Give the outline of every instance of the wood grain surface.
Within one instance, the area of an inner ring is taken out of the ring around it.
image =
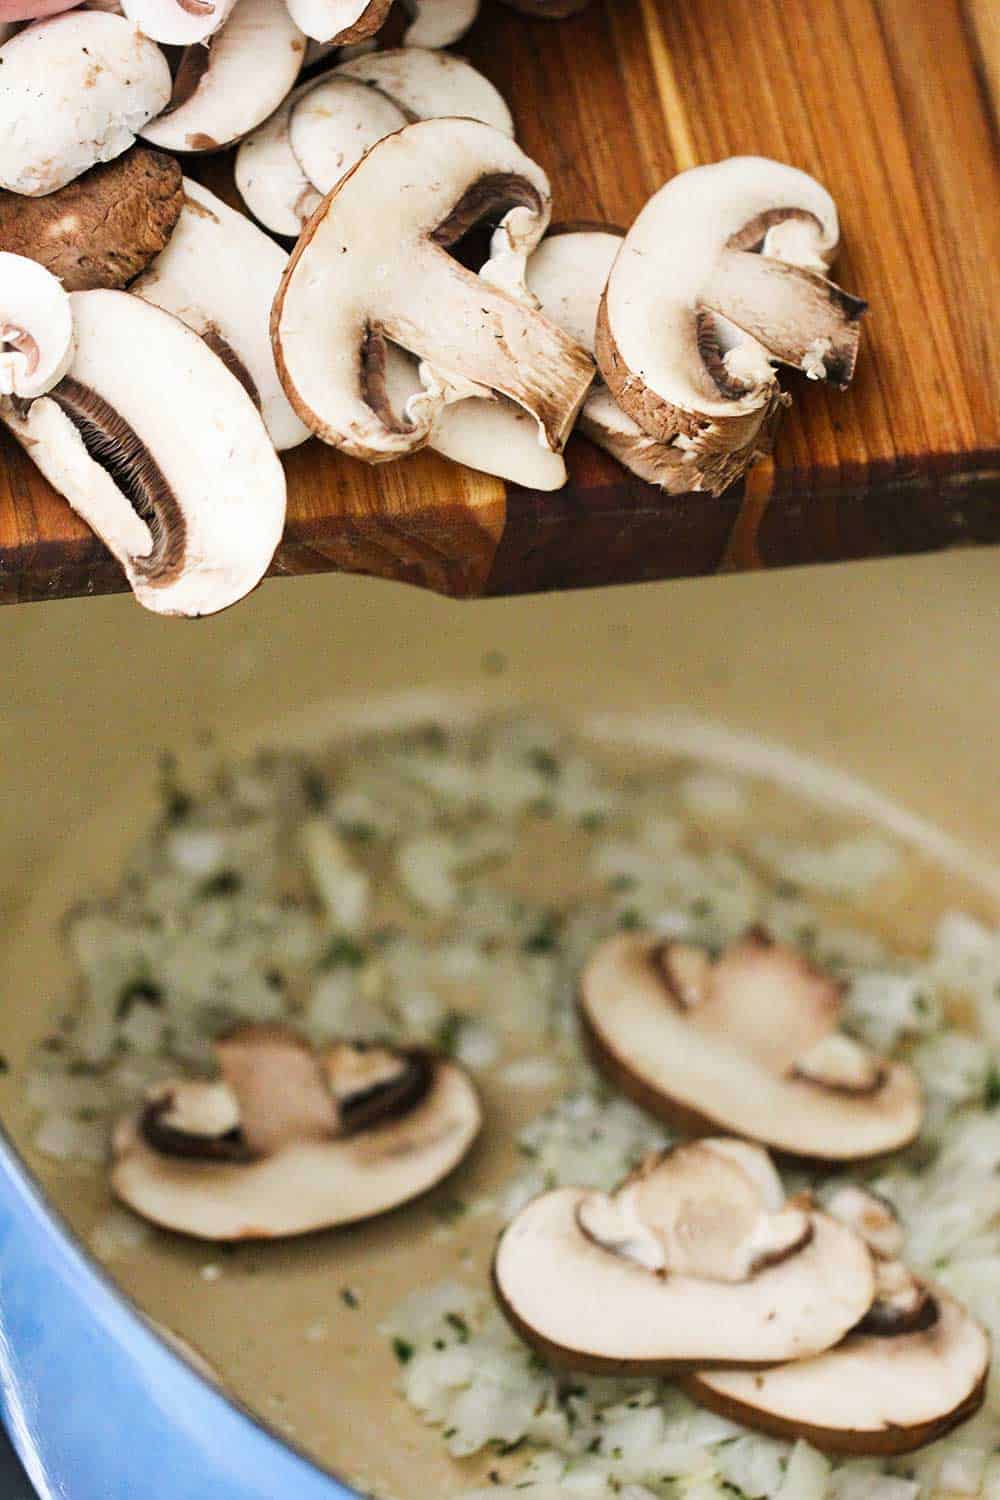
[[[551,174],[557,219],[599,219],[626,226],[651,193],[679,169],[735,153],[763,153],[818,175],[839,201],[845,242],[835,279],[871,302],[855,384],[844,395],[787,376],[796,404],[784,421],[774,458],[722,497],[664,497],[577,436],[568,449],[570,484],[556,494],[534,494],[459,467],[429,452],[373,470],[314,442],[288,456],[290,514],[272,572],[285,575],[339,569],[399,578],[462,598],[912,552],[1000,539],[1000,176],[995,102],[1000,88],[1000,5],[991,0],[596,0],[582,16],[559,23],[533,22],[493,0],[484,0],[480,21],[459,48],[496,83],[512,105],[521,143]],[[120,589],[125,580],[106,551],[5,436],[0,439],[0,602],[24,601]],[[192,169],[231,198],[228,162],[215,160]]]

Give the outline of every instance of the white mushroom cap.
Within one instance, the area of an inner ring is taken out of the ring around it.
[[[931,1327],[890,1337],[856,1334],[818,1357],[764,1371],[701,1371],[684,1382],[691,1397],[730,1419],[781,1438],[801,1437],[826,1452],[886,1455],[906,1453],[938,1439],[976,1411],[984,1399],[991,1349],[986,1333],[957,1302],[940,1289],[932,1289],[939,1315]]]
[[[859,1067],[856,1077],[846,1081],[840,1065],[828,1076],[814,1063],[808,1076],[800,1065],[802,1058],[820,1056],[820,1045],[838,1026],[841,1007],[840,987],[795,952],[753,932],[713,963],[697,948],[630,933],[612,938],[596,950],[581,976],[579,1011],[596,1064],[634,1099],[658,1116],[700,1134],[715,1127],[794,1155],[822,1160],[853,1161],[879,1155],[910,1142],[919,1128],[923,1103],[914,1073],[904,1064],[875,1060],[858,1044],[844,1038]]]
[[[160,49],[119,16],[76,10],[34,24],[7,41],[0,51],[3,85],[0,91],[0,187],[32,197],[52,193],[100,162],[111,160],[130,148],[141,128],[169,104],[172,84],[168,64]]]
[[[403,427],[386,408],[382,372],[384,338],[399,344],[468,392],[473,385],[505,395],[535,415],[546,445],[557,452],[562,447],[594,373],[589,356],[538,313],[464,269],[444,248],[490,211],[506,211],[505,224],[516,224],[516,241],[529,253],[545,231],[551,202],[546,175],[503,134],[471,119],[420,121],[380,141],[327,198],[299,241],[275,304],[271,326],[281,378],[294,408],[317,435],[358,457],[378,461],[412,451],[428,442],[441,401],[435,394]]]
[[[288,259],[285,251],[242,215],[233,210],[200,184],[184,179],[185,206],[168,246],[130,289],[136,295],[169,311],[205,338],[256,398],[274,447],[282,452],[303,443],[310,435],[288,403],[277,375],[269,332],[270,309]]]
[[[377,32],[389,12],[392,0],[288,0],[288,8],[293,20],[306,36],[320,42],[349,44],[361,41]]]
[[[788,1206],[770,1213],[751,1176],[734,1157],[715,1152],[713,1141],[674,1149],[673,1153],[644,1167],[612,1197],[569,1188],[547,1193],[527,1206],[504,1231],[495,1257],[494,1282],[503,1310],[524,1338],[553,1362],[584,1370],[630,1373],[670,1373],[695,1365],[765,1365],[816,1354],[839,1342],[869,1307],[875,1286],[867,1247],[848,1229],[823,1215]]]
[[[182,101],[143,128],[141,135],[152,144],[169,151],[201,153],[219,150],[242,138],[268,118],[283,103],[300,71],[306,42],[281,0],[241,0],[212,40],[207,52],[187,53],[199,63],[196,81],[190,94],[184,87]]]
[[[321,194],[309,178],[291,144],[291,119],[300,107],[305,109],[310,95],[338,77],[370,85],[412,119],[458,116],[483,120],[513,137],[513,125],[508,108],[494,86],[463,59],[412,48],[355,57],[339,65],[333,73],[310,79],[293,91],[272,116],[241,143],[235,161],[235,183],[250,213],[275,234],[296,238],[319,203]],[[370,122],[379,104],[366,105],[356,128],[368,145],[372,144]],[[351,123],[345,94],[343,125],[348,128]],[[345,148],[338,133],[338,151]]]
[[[379,89],[415,119],[431,119],[446,116],[458,116],[481,121],[513,138],[514,127],[509,108],[496,87],[464,59],[448,54],[411,46],[361,55],[339,64],[335,71],[339,75],[358,79]]]
[[[480,0],[404,0],[404,7],[414,17],[403,37],[405,46],[435,49],[447,47],[458,41],[471,27],[477,18]]]
[[[701,425],[726,424],[745,441],[747,422],[768,415],[778,392],[771,362],[781,361],[845,386],[853,374],[863,304],[800,263],[829,265],[840,241],[837,213],[831,196],[808,174],[765,158],[737,157],[677,175],[649,201],[630,229],[610,276],[598,323],[598,361],[611,391],[647,433],[666,441],[680,433],[696,438]],[[761,248],[796,253],[799,265],[754,252]],[[794,235],[767,235],[787,219],[799,221]]]
[[[121,6],[124,13],[144,35],[161,44],[188,46],[205,42],[224,25],[238,0],[121,0]]]
[[[55,277],[37,262],[0,251],[0,395],[31,399],[44,394],[60,381],[72,363],[75,348],[72,310],[69,296]]]
[[[285,1027],[248,1027],[217,1044],[223,1079],[214,1088],[229,1094],[231,1109],[215,1113],[200,1150],[190,1108],[184,1115],[192,1136],[163,1135],[159,1100],[120,1123],[114,1138],[113,1192],[148,1220],[209,1241],[283,1237],[354,1223],[389,1211],[429,1190],[456,1168],[472,1146],[481,1125],[481,1108],[473,1084],[458,1066],[427,1055],[342,1043],[317,1056]],[[176,1083],[158,1090],[160,1100],[204,1088],[204,1084]],[[239,1140],[228,1144],[217,1127],[221,1122],[229,1132],[233,1118],[239,1121]]]
[[[316,201],[331,190],[377,141],[406,125],[408,117],[387,95],[353,78],[335,76],[322,81],[293,106],[289,119],[289,143],[304,175],[317,191]]]
[[[77,345],[72,366],[59,385],[20,416],[9,403],[0,403],[0,415],[40,469],[119,559],[139,602],[157,613],[199,615],[223,609],[248,593],[264,575],[281,535],[285,510],[285,476],[258,411],[244,388],[199,336],[166,312],[122,291],[96,290],[71,294]],[[170,400],[164,400],[164,384],[169,381]]]
[[[443,407],[434,426],[428,446],[451,460],[531,489],[552,492],[566,483],[567,474],[564,458],[539,444],[537,424],[524,409],[501,397],[487,399],[477,396],[456,400]],[[392,409],[399,414],[405,413],[409,402],[423,392],[418,361],[391,343],[386,350],[385,387]]]

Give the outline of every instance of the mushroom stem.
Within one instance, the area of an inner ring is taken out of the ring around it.
[[[29,377],[34,374],[38,367],[40,358],[40,351],[38,343],[30,333],[14,324],[9,324],[0,329],[0,354],[15,351],[23,357],[23,374]],[[0,361],[0,394],[11,395],[14,390],[13,374],[9,361]]]
[[[721,254],[703,297],[707,305],[765,347],[773,357],[788,365],[803,367],[812,379],[825,378],[840,389],[848,385],[853,375],[860,339],[860,320],[868,306],[816,272],[750,252],[730,249]]]

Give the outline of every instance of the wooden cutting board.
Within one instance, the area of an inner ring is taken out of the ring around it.
[[[835,279],[871,302],[855,384],[844,395],[789,377],[796,405],[784,422],[774,457],[723,496],[668,497],[636,480],[579,436],[568,447],[570,482],[563,491],[541,495],[473,473],[428,452],[374,470],[314,442],[288,456],[289,515],[273,571],[279,575],[343,569],[405,580],[457,596],[502,594],[893,554],[1000,540],[1000,188],[995,105],[1000,92],[1000,3],[992,0],[598,0],[580,17],[559,23],[532,22],[493,0],[484,0],[482,17],[460,48],[502,91],[515,112],[519,141],[553,178],[556,219],[596,219],[627,226],[649,195],[676,171],[735,153],[764,153],[804,168],[826,183],[840,205],[844,244]],[[117,591],[125,582],[113,559],[6,436],[0,438],[0,602]],[[199,169],[218,190],[229,168],[217,161]]]

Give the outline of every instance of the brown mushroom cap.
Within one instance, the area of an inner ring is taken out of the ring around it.
[[[684,1379],[684,1387],[692,1399],[725,1417],[779,1438],[802,1438],[820,1449],[834,1453],[887,1456],[909,1452],[943,1436],[976,1412],[984,1399],[991,1355],[987,1334],[955,1300],[936,1287],[932,1290],[938,1317],[927,1328],[890,1337],[858,1333],[818,1357],[760,1372],[701,1371]]]
[[[881,1060],[836,1030],[840,1013],[840,987],[794,951],[753,932],[714,961],[690,944],[659,943],[649,935],[626,934],[610,939],[595,952],[581,976],[579,1004],[583,1030],[596,1066],[632,1099],[664,1121],[695,1135],[723,1131],[757,1140],[775,1150],[806,1159],[837,1161],[871,1158],[908,1144],[919,1130],[923,1105],[916,1077],[906,1065]]]
[[[277,1238],[360,1221],[395,1208],[435,1186],[461,1162],[478,1133],[482,1114],[475,1089],[461,1068],[427,1054],[343,1042],[319,1055],[283,1026],[243,1027],[217,1044],[221,1082],[163,1084],[147,1108],[121,1122],[114,1137],[112,1187],[117,1196],[150,1221],[205,1240]]]
[[[818,1353],[840,1341],[871,1306],[875,1277],[867,1247],[852,1231],[823,1214],[786,1204],[766,1154],[746,1143],[704,1141],[680,1147],[646,1165],[612,1196],[568,1188],[545,1194],[527,1206],[503,1232],[494,1262],[494,1286],[503,1311],[523,1339],[554,1363],[585,1371],[658,1374],[705,1366],[761,1366]],[[763,1159],[760,1168],[749,1161],[751,1154]]]
[[[38,199],[0,191],[0,248],[38,261],[62,281],[67,292],[99,288],[123,289],[166,247],[181,212],[184,198],[180,165],[170,157],[138,145],[123,156],[96,167],[53,194]]]

